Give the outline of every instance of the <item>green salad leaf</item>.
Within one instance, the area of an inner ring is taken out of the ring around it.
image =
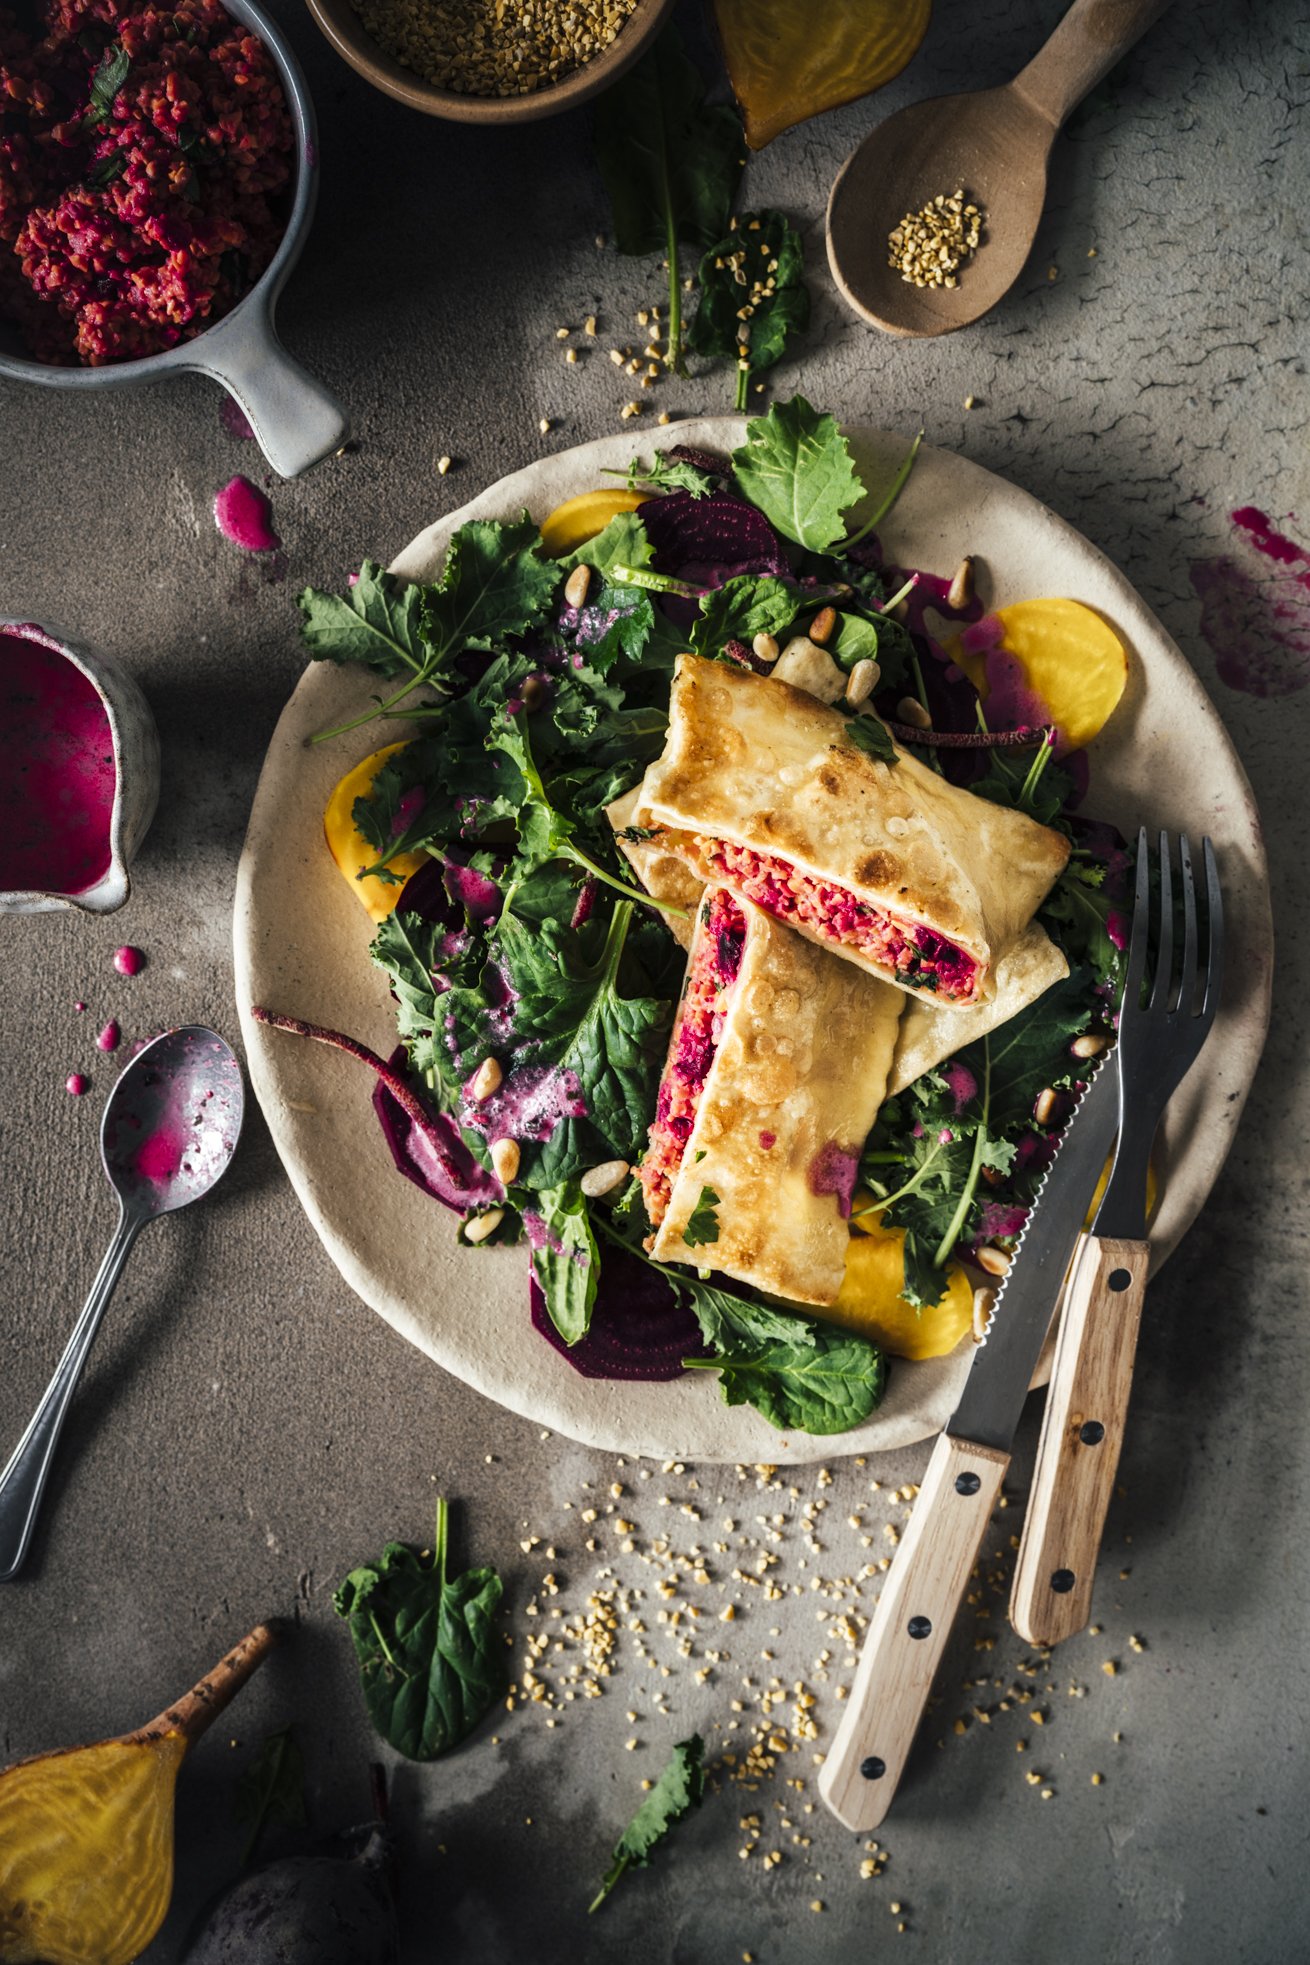
[[[899,763],[899,757],[890,733],[882,722],[875,716],[860,716],[847,719],[845,728],[848,741],[856,747],[877,760],[894,767]]]
[[[674,1825],[701,1804],[704,1790],[703,1741],[697,1733],[675,1745],[671,1757],[614,1848],[611,1866],[588,1910],[593,1914],[606,1900],[629,1867],[648,1865],[651,1853]]]
[[[402,581],[371,560],[364,560],[355,583],[343,597],[307,586],[298,597],[304,638],[314,659],[363,664],[386,679],[421,670],[429,654],[422,621],[424,587]]]
[[[503,1695],[505,1683],[504,1648],[495,1622],[503,1587],[494,1567],[473,1568],[453,1577],[448,1574],[448,1503],[438,1500],[434,1549],[430,1556],[402,1543],[388,1543],[377,1562],[352,1570],[334,1594],[335,1609],[348,1623],[357,1656],[366,1703],[375,1729],[398,1752],[410,1760],[429,1762],[465,1739]]]
[[[699,270],[700,303],[688,333],[688,348],[700,355],[734,360],[736,367],[735,409],[746,410],[750,380],[778,363],[790,335],[808,327],[811,297],[804,283],[803,249],[800,237],[780,211],[768,209],[742,214],[702,258]]]
[[[689,1217],[682,1238],[690,1248],[712,1245],[719,1240],[719,1227],[717,1209],[720,1203],[720,1195],[710,1186],[703,1186],[698,1200]]]
[[[532,1268],[554,1326],[566,1343],[573,1345],[587,1333],[595,1303],[600,1271],[600,1262],[586,1203],[575,1178],[556,1187],[540,1190],[522,1207],[531,1246]]]
[[[303,1756],[290,1726],[267,1736],[239,1778],[234,1799],[234,1810],[238,1824],[248,1831],[241,1858],[242,1868],[250,1863],[265,1829],[271,1826],[303,1827],[308,1823]]]
[[[87,129],[102,127],[111,119],[114,104],[119,92],[126,82],[132,66],[131,57],[120,42],[114,41],[107,45],[99,63],[91,78],[89,103],[82,120],[82,128]]]
[[[603,574],[609,574],[616,565],[639,567],[648,565],[653,556],[653,549],[642,520],[635,511],[617,513],[599,533],[556,562],[566,574],[582,563]]]
[[[739,639],[749,647],[755,635],[763,632],[778,636],[784,633],[805,606],[812,604],[810,597],[802,594],[795,585],[773,575],[736,575],[700,597],[698,618],[693,622],[690,639],[694,652],[716,656],[730,639]]]
[[[799,394],[786,404],[773,404],[765,416],[748,422],[744,444],[732,453],[734,470],[740,493],[760,510],[785,537],[813,551],[828,553],[846,532],[843,514],[864,496],[864,486],[857,475],[847,442],[832,415],[819,413]]]
[[[684,239],[703,249],[726,230],[742,166],[743,139],[740,121],[734,109],[706,104],[704,82],[674,29],[666,27],[646,53],[597,101],[594,126],[596,157],[611,202],[614,243],[626,255],[663,254],[668,264],[667,365],[682,374],[682,281],[678,244]]]
[[[707,496],[714,490],[714,478],[689,460],[664,452],[655,452],[648,466],[639,457],[632,460],[625,471],[606,469],[601,474],[623,476],[628,489],[651,486],[662,493],[685,489],[695,500]]]

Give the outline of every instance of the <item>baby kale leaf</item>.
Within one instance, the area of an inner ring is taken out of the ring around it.
[[[652,1851],[676,1823],[701,1804],[704,1789],[703,1742],[698,1734],[676,1744],[671,1757],[615,1847],[611,1866],[588,1910],[594,1913],[604,1902],[630,1866],[647,1866]]]
[[[846,531],[842,514],[864,497],[864,487],[855,470],[849,447],[832,415],[820,414],[799,394],[786,404],[773,404],[765,416],[748,422],[745,442],[732,455],[738,488],[785,537],[816,552],[828,552]]]

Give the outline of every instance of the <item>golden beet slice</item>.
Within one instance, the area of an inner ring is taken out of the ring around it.
[[[907,64],[924,38],[931,12],[931,0],[828,0],[820,7],[811,0],[715,0],[715,14],[731,83],[743,113],[747,144],[758,151],[785,129],[823,111],[857,99],[894,78]]]

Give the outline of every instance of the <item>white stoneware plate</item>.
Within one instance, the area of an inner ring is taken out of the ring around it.
[[[322,813],[332,785],[371,748],[406,734],[403,724],[374,725],[318,747],[305,740],[368,705],[371,683],[365,672],[311,662],[281,717],[264,764],[240,866],[235,907],[236,983],[251,1078],[289,1177],[325,1247],[349,1284],[421,1352],[495,1401],[547,1427],[599,1448],[663,1457],[783,1463],[901,1447],[938,1432],[952,1411],[971,1358],[970,1340],[947,1360],[893,1364],[885,1403],[859,1430],[824,1440],[778,1433],[749,1408],[725,1408],[711,1373],[653,1386],[582,1378],[530,1328],[525,1251],[458,1249],[453,1217],[395,1171],[371,1110],[372,1079],[344,1056],[252,1023],[252,1003],[342,1029],[387,1055],[396,1035],[385,982],[366,954],[372,926],[332,864],[323,840]],[[1226,996],[1210,1041],[1169,1111],[1162,1149],[1162,1196],[1152,1235],[1154,1264],[1162,1263],[1203,1205],[1232,1141],[1266,1032],[1273,950],[1265,854],[1252,793],[1220,719],[1184,656],[1121,574],[1077,533],[1025,492],[956,455],[924,447],[907,488],[881,532],[889,558],[943,574],[968,550],[979,558],[982,592],[989,606],[1041,595],[1068,595],[1100,609],[1130,648],[1126,697],[1092,753],[1091,790],[1083,808],[1133,834],[1140,822],[1213,836],[1223,875],[1229,926]],[[430,578],[461,521],[530,513],[540,521],[558,502],[603,482],[602,466],[625,467],[639,439],[628,430],[532,464],[425,530],[393,563],[404,576]],[[866,486],[884,485],[905,450],[905,438],[862,429],[850,433]],[[709,418],[677,426],[676,438],[727,452],[742,439],[739,418]]]

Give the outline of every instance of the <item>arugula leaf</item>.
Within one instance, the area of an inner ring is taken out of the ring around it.
[[[126,81],[132,65],[130,56],[118,41],[108,43],[91,79],[89,105],[82,119],[83,130],[101,127],[110,120],[116,97]]]
[[[699,468],[688,459],[676,457],[669,453],[654,452],[650,466],[645,466],[638,457],[632,460],[625,472],[606,468],[601,474],[624,476],[628,490],[650,485],[662,491],[687,490],[695,500],[707,496],[714,490],[714,482],[709,473]]]
[[[668,293],[666,366],[685,374],[682,350],[682,284],[678,242],[686,238],[703,250],[726,230],[742,166],[743,137],[739,118],[731,108],[706,105],[704,81],[671,26],[597,102],[594,127],[597,162],[611,202],[615,246],[623,255],[664,254],[668,267]]]
[[[376,1563],[353,1569],[334,1594],[334,1607],[349,1622],[366,1702],[374,1727],[404,1758],[431,1761],[466,1738],[503,1694],[505,1682],[504,1649],[495,1621],[503,1587],[494,1567],[479,1567],[450,1578],[447,1573],[448,1503],[438,1500],[434,1550],[430,1558],[403,1544],[389,1543]]]
[[[703,1186],[699,1198],[683,1232],[683,1239],[689,1247],[700,1247],[717,1243],[719,1236],[719,1225],[717,1213],[720,1197],[710,1186]]]
[[[555,1187],[541,1190],[522,1208],[532,1250],[530,1261],[552,1322],[564,1341],[572,1346],[589,1330],[599,1282],[600,1261],[585,1201],[576,1178]]]
[[[630,1866],[646,1866],[656,1845],[665,1837],[673,1825],[701,1804],[704,1790],[703,1741],[697,1733],[676,1744],[665,1767],[614,1848],[611,1866],[588,1910],[593,1914],[604,1902]]]
[[[305,1827],[308,1817],[305,1797],[303,1757],[290,1726],[266,1737],[258,1751],[239,1777],[234,1800],[234,1811],[239,1825],[249,1829],[241,1858],[241,1867],[249,1865],[266,1826]]]
[[[803,250],[800,237],[780,211],[766,209],[734,219],[732,229],[703,256],[699,269],[700,303],[688,334],[688,346],[697,354],[736,361],[736,411],[746,410],[750,379],[773,366],[781,357],[790,334],[808,327],[811,300],[803,278]]]
[[[730,639],[738,639],[749,645],[757,633],[783,634],[808,601],[795,586],[775,575],[736,575],[700,597],[698,618],[693,622],[690,639],[693,651],[705,655],[716,656]]]
[[[848,719],[845,726],[847,739],[857,748],[879,761],[894,767],[900,762],[892,738],[885,726],[878,718],[871,716],[860,716]]]
[[[848,445],[833,416],[819,413],[799,394],[787,404],[772,404],[766,416],[748,422],[745,442],[733,454],[734,473],[741,492],[786,537],[816,552],[827,552],[845,532],[842,514],[864,496],[864,486],[856,473]]]

